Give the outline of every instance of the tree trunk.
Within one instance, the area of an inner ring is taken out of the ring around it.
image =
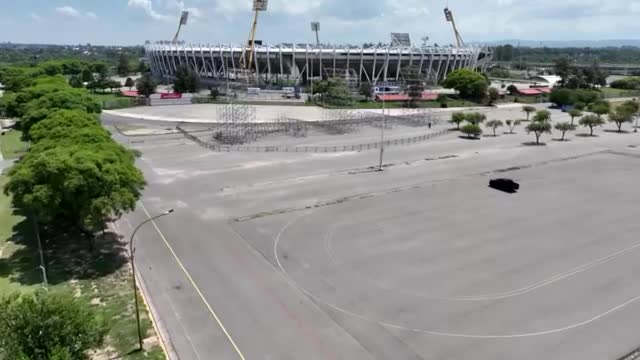
[[[496,128],[493,128],[493,134],[495,138],[496,136]]]
[[[536,145],[539,145],[539,139],[541,134],[537,134],[536,132]]]
[[[593,136],[593,132],[594,128],[592,127],[590,127],[590,136]]]
[[[561,141],[564,141],[565,136],[565,132],[563,130],[562,134]]]
[[[618,128],[618,132],[621,132],[622,123],[620,122],[621,123],[617,123]]]

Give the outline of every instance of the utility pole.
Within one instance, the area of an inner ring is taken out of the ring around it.
[[[386,105],[384,95],[383,93],[382,98],[382,111],[383,113],[381,130],[380,149],[379,162],[379,166],[378,171],[383,171],[383,166],[384,144],[384,133],[386,125]]]

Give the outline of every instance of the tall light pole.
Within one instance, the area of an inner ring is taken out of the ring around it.
[[[384,144],[384,132],[386,125],[386,114],[385,109],[386,111],[385,98],[383,93],[382,98],[382,111],[383,113],[381,131],[380,149],[379,164],[379,171],[383,171],[383,164]]]
[[[314,31],[316,38],[316,45],[318,46],[320,45],[319,36],[320,26],[320,22],[314,21],[316,22],[311,22],[311,29],[313,33]]]
[[[145,224],[163,216],[169,215],[175,211],[171,209],[163,213],[147,219],[138,225],[135,229],[131,236],[129,244],[130,259],[132,271],[132,279],[134,296],[136,316],[137,326],[139,345],[139,350],[142,351],[143,349],[143,341],[141,329],[141,324],[140,320],[138,299],[136,278],[135,269],[134,254],[135,250],[133,246],[134,241],[136,232]]]

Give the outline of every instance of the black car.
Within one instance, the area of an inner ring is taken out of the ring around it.
[[[515,193],[520,187],[520,185],[511,179],[504,178],[500,178],[498,179],[494,179],[489,181],[489,186],[494,189],[510,193]]]

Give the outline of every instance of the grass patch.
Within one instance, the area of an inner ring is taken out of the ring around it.
[[[102,108],[107,110],[118,109],[126,108],[135,106],[136,102],[134,98],[121,96],[119,93],[91,93],[92,98],[101,104]]]
[[[21,140],[22,132],[17,130],[10,130],[0,137],[0,148],[2,155],[5,159],[14,159],[18,158],[24,154],[28,151],[28,144]]]
[[[51,291],[66,291],[92,305],[105,320],[109,329],[105,342],[105,347],[94,357],[98,358],[143,359],[165,359],[164,353],[158,343],[148,313],[144,307],[144,302],[140,298],[143,333],[151,345],[147,352],[131,352],[137,348],[137,334],[130,268],[124,245],[117,234],[108,232],[98,237],[92,242],[79,233],[71,233],[58,229],[40,228],[43,245],[45,262]],[[13,292],[29,292],[42,286],[42,274],[39,268],[40,262],[32,224],[26,217],[14,214],[9,197],[0,192],[0,248],[2,252],[0,259],[0,294],[7,294]],[[0,176],[0,187],[4,188],[8,180],[6,176]]]
[[[604,97],[605,98],[628,97],[635,97],[640,96],[640,90],[636,90],[616,89],[608,87],[604,87],[600,89],[599,89],[602,93]]]

